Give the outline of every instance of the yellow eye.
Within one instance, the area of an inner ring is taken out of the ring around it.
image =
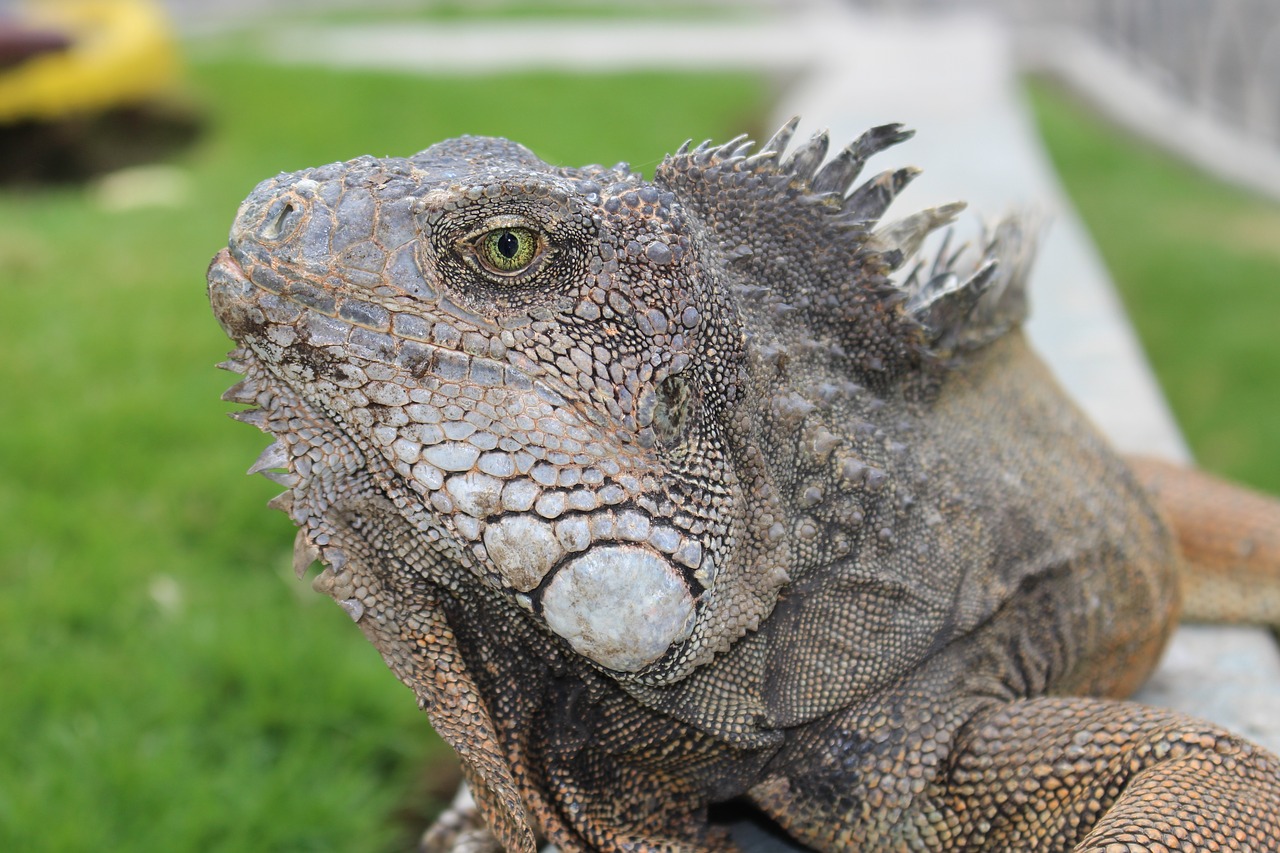
[[[481,262],[495,272],[506,274],[518,273],[529,267],[537,256],[539,245],[538,235],[530,229],[522,227],[505,227],[498,228],[481,235],[475,244],[478,257]]]

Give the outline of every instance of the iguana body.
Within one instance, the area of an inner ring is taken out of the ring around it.
[[[738,142],[668,156],[650,183],[621,167],[554,168],[506,140],[467,138],[441,143],[409,159],[363,159],[275,177],[253,190],[209,274],[209,295],[222,326],[239,345],[229,365],[246,376],[227,398],[259,406],[240,415],[278,438],[257,463],[290,488],[276,503],[299,525],[299,571],[317,556],[328,565],[315,584],[343,604],[458,752],[487,831],[446,822],[430,844],[534,850],[536,832],[564,850],[723,850],[730,841],[706,822],[709,805],[746,797],[801,842],[819,850],[1158,849],[1280,849],[1280,767],[1274,757],[1205,723],[1105,698],[1127,695],[1150,670],[1176,616],[1177,549],[1142,488],[1060,391],[1018,332],[1028,251],[1015,222],[1000,226],[975,260],[943,251],[908,275],[921,240],[956,212],[936,209],[884,227],[877,220],[914,171],[888,172],[851,190],[865,159],[906,136],[896,127],[875,128],[822,167],[828,145],[819,136],[783,160],[792,124],[751,157]]]

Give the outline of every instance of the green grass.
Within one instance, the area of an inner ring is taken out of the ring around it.
[[[1110,269],[1163,389],[1200,465],[1280,494],[1280,274],[1280,205],[1218,182],[1111,127],[1056,87],[1039,80],[1029,85],[1030,99],[1053,161]]]
[[[664,0],[642,4],[611,2],[596,0],[561,0],[555,3],[544,0],[489,0],[483,3],[472,0],[441,0],[427,4],[389,4],[382,8],[363,8],[358,11],[338,10],[317,13],[316,20],[334,23],[364,23],[403,20],[429,22],[478,21],[553,20],[623,21],[630,20],[720,20],[745,17],[758,12],[755,8],[720,4],[688,3],[681,0]]]
[[[282,68],[226,60],[200,63],[191,72],[210,125],[204,142],[182,160],[193,189],[181,208],[106,213],[84,189],[0,194],[0,585],[0,850],[31,851],[387,850],[405,846],[409,823],[423,821],[430,762],[452,763],[413,702],[338,607],[294,579],[288,567],[293,528],[263,504],[279,488],[241,473],[266,443],[265,435],[226,419],[218,396],[233,378],[212,368],[229,346],[210,315],[203,289],[204,268],[224,239],[238,202],[257,181],[276,172],[370,153],[404,155],[461,132],[511,135],[558,164],[627,160],[647,170],[687,135],[725,138],[752,127],[767,95],[759,80],[742,76],[519,77],[441,80]]]

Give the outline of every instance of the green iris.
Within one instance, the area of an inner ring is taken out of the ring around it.
[[[514,273],[522,271],[532,263],[538,250],[538,238],[535,232],[527,228],[519,227],[506,227],[494,229],[482,235],[475,244],[481,261],[495,271],[501,273]]]

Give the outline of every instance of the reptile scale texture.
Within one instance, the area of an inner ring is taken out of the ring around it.
[[[867,158],[910,135],[896,124],[873,129],[830,157],[825,134],[795,144],[792,121],[753,154],[749,141],[680,148],[647,181],[624,166],[559,168],[506,139],[462,137],[405,158],[360,158],[269,178],[248,196],[207,276],[211,307],[236,346],[225,366],[244,375],[224,399],[252,406],[234,415],[275,437],[253,468],[288,487],[272,504],[297,523],[296,570],[325,563],[314,584],[347,611],[459,755],[468,789],[422,840],[424,851],[534,851],[544,840],[564,851],[716,851],[736,849],[732,835],[707,814],[721,802],[749,803],[798,845],[815,850],[1280,850],[1280,762],[1267,752],[1206,722],[1122,700],[1149,672],[1179,614],[1181,517],[1151,496],[1178,493],[1182,473],[1158,468],[1145,487],[1059,389],[1020,333],[1033,242],[1017,218],[995,225],[969,248],[926,238],[956,217],[958,203],[883,222],[886,207],[917,171],[897,168],[858,183]],[[1266,520],[1251,535],[1277,555],[1275,504],[1250,496]],[[1247,599],[1276,595],[1275,558]]]

